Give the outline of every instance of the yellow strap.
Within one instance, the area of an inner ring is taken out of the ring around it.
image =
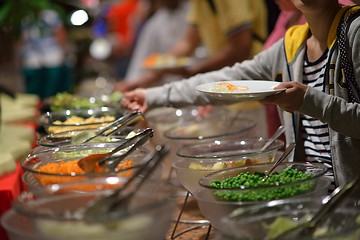
[[[286,55],[288,62],[292,62],[294,59],[299,49],[307,38],[309,30],[309,25],[306,23],[302,25],[297,25],[289,28],[285,35],[284,39]],[[360,10],[360,6],[343,6],[341,10],[337,13],[330,29],[328,38],[327,43],[329,50],[333,46],[336,40],[337,36],[336,37],[337,30],[341,17],[345,11],[350,8],[346,13],[346,17],[355,11]]]

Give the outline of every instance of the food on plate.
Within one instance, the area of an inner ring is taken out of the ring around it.
[[[99,118],[94,117],[84,118],[76,116],[72,116],[67,119],[67,120],[63,121],[57,120],[52,123],[52,124],[53,125],[48,127],[48,132],[53,134],[55,133],[64,132],[81,129],[96,128],[97,128],[105,123],[107,123],[115,120],[115,116],[107,116],[97,117]]]
[[[214,196],[220,200],[231,201],[265,201],[279,199],[294,196],[311,190],[315,186],[315,182],[306,182],[296,185],[285,186],[286,184],[311,178],[313,175],[291,168],[286,168],[280,172],[271,173],[267,178],[263,172],[243,172],[234,177],[232,177],[222,180],[212,180],[211,187],[223,190],[217,191],[213,191]],[[266,189],[265,186],[277,186],[277,188]],[[227,189],[232,189],[228,191],[224,191]],[[260,187],[260,190],[255,188]],[[280,185],[284,184],[284,186]]]
[[[214,84],[214,85],[210,90],[214,92],[224,93],[229,92],[245,92],[250,89],[249,88],[248,86],[238,86],[228,82],[221,82]]]
[[[176,57],[172,55],[155,53],[151,55],[143,62],[143,66],[147,68],[158,68],[177,67],[185,67],[187,64],[189,60],[187,57]]]

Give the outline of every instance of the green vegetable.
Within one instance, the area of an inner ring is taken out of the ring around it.
[[[268,228],[267,236],[269,239],[273,239],[277,237],[288,230],[292,229],[298,225],[298,223],[287,217],[280,217],[276,218],[274,222],[273,222],[268,226],[265,227]]]
[[[100,102],[90,102],[88,98],[81,97],[72,95],[72,94],[65,92],[61,93],[57,93],[53,98],[51,106],[51,111],[63,110],[67,109],[86,108],[96,107],[100,107],[105,104],[103,104]]]
[[[310,181],[289,186],[280,186],[283,184],[308,179],[312,176],[292,168],[287,168],[282,171],[277,173],[271,173],[264,181],[265,174],[260,172],[249,172],[241,173],[234,177],[226,179],[222,181],[214,180],[211,182],[211,186],[220,189],[225,189],[220,191],[214,191],[213,193],[218,199],[228,201],[265,201],[284,198],[294,196],[311,190],[315,186],[315,182]],[[259,190],[250,188],[265,186],[275,186],[278,185],[278,187],[268,189],[264,188]],[[227,191],[226,189],[233,189]]]

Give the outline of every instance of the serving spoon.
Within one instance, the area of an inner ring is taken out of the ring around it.
[[[96,199],[88,204],[79,212],[82,219],[88,222],[98,221],[102,219],[105,220],[115,219],[127,213],[128,213],[128,204],[132,198],[145,181],[151,174],[153,171],[160,163],[163,158],[168,152],[168,148],[165,146],[157,146],[156,151],[150,159],[142,166],[135,173],[123,186],[115,189],[110,195]]]
[[[137,111],[131,113],[117,119],[114,122],[107,126],[101,129],[94,131],[83,131],[71,138],[71,143],[73,144],[77,144],[86,143],[101,135],[106,136],[108,136],[124,127],[128,125],[145,119],[142,113]]]
[[[325,197],[322,201],[322,205],[318,211],[311,217],[311,219],[304,222],[298,225],[294,228],[292,228],[284,232],[275,238],[277,240],[292,239],[296,239],[296,236],[302,235],[307,236],[313,233],[316,229],[316,228],[320,223],[325,221],[333,212],[340,203],[351,193],[353,189],[358,183],[360,179],[360,176],[357,176],[351,181],[343,185],[336,188],[329,196]]]
[[[296,144],[294,143],[290,143],[288,147],[285,150],[281,156],[277,159],[269,170],[264,171],[265,175],[265,177],[261,180],[264,181],[265,181],[278,165],[280,165],[281,161],[282,163],[292,151],[295,148]]]
[[[276,131],[269,140],[265,143],[261,149],[261,151],[265,150],[268,146],[269,147],[283,132],[284,134],[285,128],[284,126],[280,125]]]
[[[89,155],[85,157],[80,159],[77,163],[80,168],[85,172],[92,172],[96,168],[97,164],[101,167],[105,167],[109,171],[115,171],[116,166],[131,153],[136,149],[144,144],[149,138],[153,136],[154,129],[147,128],[119,145],[118,147],[107,153]],[[118,157],[113,155],[121,150],[126,150],[126,152]]]

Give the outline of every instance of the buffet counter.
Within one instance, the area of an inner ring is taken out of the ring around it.
[[[37,114],[37,110],[39,106],[39,100],[36,96],[28,94],[17,94],[16,98],[12,99],[6,95],[1,95],[1,115],[2,119],[0,127],[0,201],[0,217],[8,210],[11,208],[13,200],[16,199],[25,188],[21,178],[24,172],[20,165],[20,160],[27,155],[32,148],[36,146],[36,134],[35,130],[37,125],[34,120]],[[8,238],[4,229],[0,226],[0,240],[7,240]]]

